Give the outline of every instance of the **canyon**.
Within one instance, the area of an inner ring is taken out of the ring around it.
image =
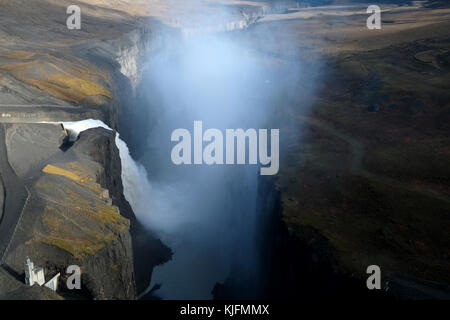
[[[229,165],[238,164],[257,164],[258,154],[260,164],[269,165],[267,168],[260,168],[260,175],[272,175],[277,173],[279,168],[279,129],[270,129],[270,140],[268,144],[267,129],[260,129],[257,131],[251,128],[244,131],[243,129],[225,129],[225,140],[222,131],[212,128],[207,129],[203,134],[202,121],[194,121],[193,146],[191,144],[192,139],[190,132],[186,129],[178,128],[173,131],[171,137],[171,141],[178,142],[172,149],[171,154],[171,158],[173,163],[178,165],[183,164],[205,164],[209,165],[218,164],[225,164]],[[203,149],[203,142],[209,142]],[[269,157],[268,146],[271,148]],[[245,161],[248,153],[248,163]],[[193,161],[191,155],[194,152]],[[224,162],[224,151],[225,149],[225,160]],[[248,145],[248,152],[245,150]]]
[[[303,7],[304,2],[210,0],[206,1],[75,1],[82,8],[82,29],[70,30],[65,26],[66,9],[74,1],[38,0],[1,0],[0,5],[0,169],[3,209],[0,219],[0,299],[223,299],[352,297],[401,298],[448,298],[449,276],[448,236],[449,216],[448,160],[449,8],[437,0],[419,4],[385,4],[381,30],[365,29],[366,6],[353,1]],[[276,176],[259,176],[257,166],[225,166],[187,169],[175,166],[170,159],[172,130],[187,127],[200,118],[210,128],[280,128],[280,167]],[[23,265],[26,255],[50,272],[61,272],[70,264],[81,265],[83,290],[53,292],[23,285]],[[365,283],[367,265],[380,265],[388,291],[368,292]],[[71,127],[86,120],[102,121],[71,134]]]

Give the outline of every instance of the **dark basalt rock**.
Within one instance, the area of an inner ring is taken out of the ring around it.
[[[23,264],[27,256],[31,257],[37,266],[43,266],[47,278],[52,274],[61,273],[59,293],[64,297],[72,298],[74,293],[65,290],[66,268],[70,265],[79,265],[82,272],[82,290],[75,293],[80,298],[111,299],[136,299],[132,242],[130,231],[130,221],[119,214],[120,209],[129,216],[133,214],[127,202],[117,195],[122,193],[120,158],[114,140],[114,134],[104,129],[93,129],[85,131],[72,147],[63,152],[57,143],[63,129],[57,125],[27,124],[16,124],[8,126],[7,137],[8,155],[18,154],[16,149],[30,150],[30,146],[42,139],[40,133],[46,133],[46,147],[40,154],[37,150],[33,158],[27,158],[27,166],[20,171],[31,195],[22,215],[18,221],[18,227],[11,239],[11,244],[5,256],[3,270],[9,270],[9,274],[17,274],[16,280],[23,283]],[[10,292],[8,287],[0,286],[0,294],[26,297],[25,287],[19,287]],[[24,157],[12,156],[11,167],[17,166]],[[104,197],[108,193],[113,196],[113,201],[105,201]],[[42,171],[50,165],[50,170]],[[53,147],[48,141],[53,141]]]

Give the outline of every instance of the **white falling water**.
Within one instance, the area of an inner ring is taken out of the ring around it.
[[[117,132],[115,141],[120,155],[122,170],[121,176],[124,190],[124,195],[126,199],[130,204],[135,214],[138,219],[143,219],[151,209],[153,206],[148,199],[151,192],[151,186],[145,168],[134,160],[131,156],[128,147],[124,141],[120,137]],[[86,120],[71,122],[62,122],[65,129],[69,132],[70,140],[75,141],[81,132],[93,128],[101,127],[111,131],[113,130],[100,120],[88,119]]]
[[[148,178],[146,169],[142,165],[137,163],[131,156],[128,147],[124,141],[120,139],[118,132],[116,135],[116,145],[119,150],[120,160],[121,158],[122,174],[122,180],[124,191],[124,195],[126,199],[130,204],[137,218],[141,220],[148,216],[148,214],[154,206],[150,200],[151,190],[151,186]]]

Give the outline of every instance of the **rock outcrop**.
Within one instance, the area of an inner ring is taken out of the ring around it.
[[[2,125],[2,167],[0,173],[4,188],[0,188],[1,200],[6,203],[0,224],[5,231],[0,238],[1,278],[13,285],[0,286],[0,297],[5,298],[29,298],[46,299],[65,297],[107,299],[135,299],[137,293],[135,277],[137,272],[141,291],[148,285],[152,267],[166,258],[170,251],[138,223],[130,206],[123,196],[120,158],[115,144],[114,133],[103,129],[94,129],[83,132],[75,143],[70,142],[60,125],[38,123],[44,121],[53,122],[98,119],[117,131],[120,117],[125,116],[132,105],[133,87],[139,79],[144,57],[148,51],[158,47],[158,33],[150,32],[160,24],[136,16],[130,11],[147,2],[137,1],[131,5],[126,1],[118,1],[115,6],[101,0],[78,3],[82,11],[82,30],[69,30],[66,26],[66,8],[74,3],[70,1],[39,0],[31,2],[0,0],[0,121]],[[83,288],[80,292],[58,290],[59,296],[46,292],[45,288],[27,288],[16,284],[23,282],[23,260],[28,255],[49,273],[62,272],[61,283],[66,280],[65,268],[72,263],[82,268]]]
[[[31,257],[37,265],[43,266],[47,273],[61,272],[62,276],[61,295],[74,293],[65,291],[66,268],[70,265],[77,265],[81,267],[83,288],[78,294],[82,297],[101,299],[135,299],[136,293],[134,275],[132,242],[130,232],[130,221],[122,216],[118,206],[123,207],[128,204],[104,197],[110,194],[116,195],[121,190],[120,169],[120,157],[110,149],[115,148],[113,133],[104,129],[92,129],[82,133],[78,141],[65,151],[56,143],[64,133],[60,125],[42,124],[7,124],[7,145],[10,165],[14,168],[22,168],[16,171],[30,192],[30,197],[18,222],[18,226],[3,261],[6,266],[21,278],[23,277],[23,262],[27,256]],[[39,138],[46,137],[44,147],[34,150],[34,159],[16,155],[22,150],[31,150]],[[99,161],[100,158],[117,164],[105,169]],[[105,182],[106,174],[114,178],[114,183],[107,186]]]

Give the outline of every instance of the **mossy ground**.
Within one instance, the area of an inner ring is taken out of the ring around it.
[[[88,169],[85,164],[77,162],[67,162],[69,163],[49,164],[42,169],[44,174],[36,183],[36,189],[39,190],[39,194],[47,203],[40,217],[43,226],[43,230],[34,234],[33,239],[26,244],[41,243],[55,246],[69,253],[76,258],[81,258],[89,255],[93,255],[103,248],[109,243],[118,239],[121,233],[125,232],[130,228],[129,220],[122,217],[116,206],[106,203],[101,194],[104,190],[95,180],[95,173],[92,168]]]
[[[113,95],[109,87],[110,77],[107,71],[100,68],[85,61],[73,57],[68,54],[56,55],[51,51],[38,50],[34,51],[22,51],[24,50],[11,51],[5,50],[3,53],[0,47],[0,73],[4,72],[36,89],[61,100],[78,104],[89,97],[102,96],[108,99],[113,99]]]

